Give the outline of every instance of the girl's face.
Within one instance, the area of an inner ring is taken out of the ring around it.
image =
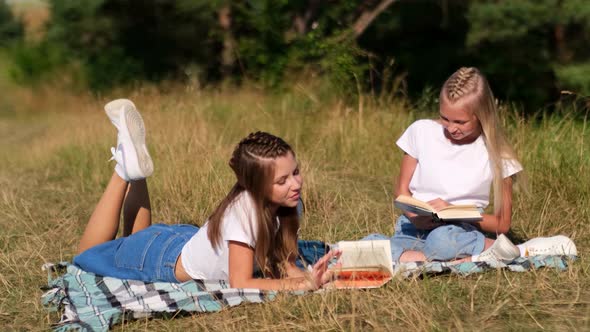
[[[462,144],[471,143],[479,137],[481,133],[481,128],[480,123],[473,111],[472,111],[465,107],[464,103],[459,102],[452,105],[441,100],[440,109],[440,121],[444,128],[446,137],[456,144]]]
[[[272,186],[271,199],[270,197],[271,202],[279,206],[292,207],[296,207],[298,203],[303,182],[296,159],[290,151],[287,155],[274,159],[274,166],[275,172]]]

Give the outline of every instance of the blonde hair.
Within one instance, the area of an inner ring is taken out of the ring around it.
[[[281,268],[284,262],[294,259],[297,254],[297,234],[299,227],[299,221],[296,208],[284,207],[279,207],[275,216],[271,211],[269,198],[272,191],[274,176],[274,159],[290,154],[295,155],[290,146],[280,138],[265,132],[255,132],[240,141],[233,151],[229,164],[236,176],[236,182],[228,194],[218,206],[209,219],[208,228],[208,237],[215,249],[220,245],[223,216],[226,210],[239,195],[246,191],[250,194],[254,202],[256,220],[249,223],[257,222],[256,244],[254,250],[255,260],[264,275],[274,277],[284,274]],[[275,217],[280,219],[278,230]],[[250,224],[252,230],[254,225]]]
[[[472,111],[479,121],[483,137],[492,167],[493,175],[494,209],[496,214],[502,212],[504,183],[503,178],[503,160],[517,160],[516,154],[504,135],[498,115],[498,111],[494,96],[488,83],[485,77],[477,68],[471,67],[462,67],[450,76],[443,85],[440,95],[440,103],[455,104],[460,102],[468,109]]]

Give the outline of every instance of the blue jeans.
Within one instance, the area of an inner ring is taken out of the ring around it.
[[[309,265],[313,265],[329,251],[329,246],[325,243],[321,241],[313,240],[298,240],[298,256],[295,262],[296,266],[302,269]]]
[[[371,234],[362,239],[367,240],[390,239],[393,261],[398,262],[403,252],[411,250],[422,252],[428,260],[446,261],[471,256],[482,252],[485,244],[485,236],[474,226],[468,223],[448,225],[444,225],[431,230],[418,230],[410,220],[404,214],[398,218],[395,228],[395,233],[391,238],[381,234]]]
[[[90,248],[74,257],[73,263],[83,270],[104,276],[153,282],[157,281],[170,282],[178,282],[174,272],[176,262],[185,243],[198,231],[198,227],[191,225],[174,225],[154,224],[145,229],[125,237],[119,238]]]

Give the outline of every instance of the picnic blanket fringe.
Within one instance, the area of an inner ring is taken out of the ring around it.
[[[261,303],[275,299],[277,293],[272,291],[263,291],[256,289],[240,289],[230,288],[229,283],[223,280],[194,280],[179,284],[159,282],[150,283],[99,276],[82,270],[66,262],[62,262],[55,264],[44,264],[43,269],[48,272],[48,285],[41,288],[47,291],[41,296],[43,305],[51,311],[61,313],[61,319],[51,327],[56,331],[78,330],[83,331],[106,331],[111,327],[124,321],[147,317],[170,316],[180,313],[216,312],[224,308],[246,303]],[[576,256],[536,256],[527,258],[519,258],[507,264],[487,262],[468,262],[457,264],[442,262],[410,263],[394,264],[395,274],[405,278],[433,274],[452,273],[464,276],[497,268],[504,268],[510,271],[521,272],[546,267],[562,270],[567,268],[569,260],[575,260]],[[305,294],[301,291],[294,294]]]

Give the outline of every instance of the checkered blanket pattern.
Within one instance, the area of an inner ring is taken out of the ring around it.
[[[508,263],[496,262],[465,262],[457,264],[446,262],[414,262],[394,264],[394,273],[406,278],[419,276],[423,274],[437,274],[452,273],[466,276],[471,274],[484,272],[491,269],[503,268],[513,272],[524,272],[545,267],[554,268],[558,270],[564,270],[568,267],[568,262],[576,259],[577,257],[572,255],[568,256],[544,256],[520,257]]]
[[[179,284],[158,282],[152,283],[98,276],[82,270],[66,262],[55,264],[45,264],[44,269],[48,271],[49,280],[42,298],[43,304],[51,310],[58,310],[62,313],[60,321],[52,326],[57,331],[77,330],[84,331],[106,331],[123,320],[170,315],[177,313],[215,312],[227,307],[235,306],[244,303],[260,303],[275,299],[276,292],[253,289],[240,289],[230,288],[228,282],[221,280],[195,280]],[[398,264],[394,266],[395,273],[404,277],[413,277],[423,274],[453,273],[463,275],[478,273],[495,268],[505,268],[511,271],[522,272],[543,267],[550,267],[560,270],[566,269],[570,260],[575,256],[537,256],[528,258],[519,258],[509,264],[484,262],[453,264],[439,262]],[[305,292],[294,292],[299,295]]]
[[[260,303],[271,300],[275,297],[276,293],[263,291],[256,289],[242,289],[230,288],[228,282],[223,280],[196,280],[178,284],[174,283],[156,282],[150,283],[99,276],[82,270],[74,265],[64,262],[56,264],[45,264],[44,268],[51,275],[66,269],[66,273],[54,279],[50,278],[46,291],[42,296],[43,304],[53,310],[63,310],[60,321],[53,326],[56,331],[78,330],[83,331],[105,331],[124,320],[155,316],[165,313],[190,312],[216,312],[225,307],[234,306],[244,303]]]

